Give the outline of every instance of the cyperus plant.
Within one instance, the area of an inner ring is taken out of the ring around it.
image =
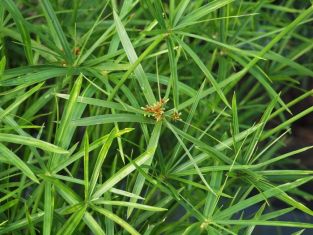
[[[312,112],[312,106],[295,113],[292,108],[311,98],[313,93],[309,88],[312,76],[312,20],[313,8],[310,1],[280,0],[192,0],[128,0],[48,1],[1,0],[0,8],[0,234],[195,234],[254,234],[260,226],[288,227],[297,234],[313,231],[313,224],[307,221],[295,219],[283,220],[282,216],[297,212],[312,218],[313,212],[306,203],[313,199],[311,194],[300,187],[313,180],[313,171],[294,164],[295,154],[305,153],[309,159],[308,146],[286,152],[283,148],[292,133],[291,125]],[[301,95],[288,99],[288,93],[296,90]],[[275,201],[283,202],[283,207],[272,206]]]

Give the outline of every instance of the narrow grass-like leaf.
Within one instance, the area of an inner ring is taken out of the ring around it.
[[[187,155],[194,166],[199,176],[204,184],[208,189],[211,193],[216,194],[213,190],[209,185],[204,177],[201,172],[197,164],[194,160],[194,159],[185,145],[179,136],[176,132],[172,127],[171,124],[167,123],[167,127],[171,130],[182,146],[185,151],[186,151]]]
[[[247,66],[246,66],[240,71],[230,76],[229,79],[232,78],[232,80],[236,81],[236,84],[256,63],[261,59],[258,59],[262,57],[269,51],[270,51],[273,46],[282,39],[285,35],[289,33],[296,28],[299,24],[313,13],[313,7],[311,6],[305,10],[300,14],[288,25],[278,34],[258,53],[258,57],[256,57],[252,60],[251,60]]]
[[[4,120],[2,119],[11,112],[21,104],[32,95],[36,92],[42,87],[43,83],[41,83],[31,89],[21,96],[14,102],[4,110],[0,112],[0,120]]]
[[[283,130],[291,124],[296,121],[312,112],[313,112],[313,107],[310,107],[301,112],[287,120],[282,123],[276,127],[266,132],[261,136],[261,140],[263,140],[282,130]]]
[[[269,189],[261,194],[261,193],[257,195],[251,197],[245,200],[243,200],[232,206],[228,208],[223,210],[215,215],[215,218],[220,218],[218,219],[227,218],[235,213],[240,211],[265,199],[265,198],[269,198],[280,194],[283,192],[290,190],[309,181],[313,179],[313,177],[306,177],[289,183],[283,184],[274,188]]]
[[[142,80],[146,81],[146,76],[140,64],[141,63],[143,59],[145,59],[150,52],[162,41],[164,37],[164,35],[160,35],[153,43],[152,42],[149,46],[139,57],[138,59],[137,56],[133,55],[130,49],[129,56],[131,56],[131,55],[134,57],[132,61],[131,59],[130,61],[132,64],[125,74],[122,77],[118,83],[111,92],[108,98],[108,101],[112,100],[115,95],[117,92],[125,82],[127,78],[131,75],[132,72],[135,72],[135,75]],[[148,86],[149,82],[145,85]]]
[[[13,231],[19,230],[28,226],[28,220],[29,219],[25,218],[14,222],[14,223],[6,225],[5,227],[0,227],[0,234],[7,234]],[[33,224],[34,224],[41,221],[44,214],[44,212],[39,212],[35,214],[30,216],[30,220],[31,219]]]
[[[117,32],[119,36],[121,42],[124,48],[130,62],[132,64],[137,63],[135,62],[139,59],[138,58],[131,42],[123,25],[119,17],[115,11],[113,11],[114,19],[116,27]],[[143,93],[147,101],[150,105],[155,104],[156,100],[150,85],[143,69],[141,65],[139,64],[135,70],[134,72],[140,85],[141,90]]]
[[[70,235],[73,234],[77,227],[81,221],[85,213],[86,209],[85,207],[81,207],[83,208],[79,208],[75,213],[74,212],[71,216],[62,227],[58,232],[57,235],[61,235],[66,234]]]
[[[12,0],[5,0],[0,3],[2,4],[10,13],[15,22],[18,29],[21,35],[22,40],[24,45],[24,48],[27,59],[30,64],[33,64],[33,58],[32,47],[31,43],[30,34],[27,27],[26,22],[22,15],[20,11]]]
[[[266,82],[266,74],[258,67],[252,67],[250,70],[251,74],[260,82],[267,91],[272,99],[277,99],[279,103],[289,111],[288,107],[286,105],[283,101],[268,82],[267,80]],[[239,63],[243,65],[243,67],[245,67],[249,64],[243,59],[238,57],[239,56],[233,55],[231,53],[232,58],[235,58]]]
[[[184,42],[177,37],[175,37],[176,40],[181,46],[190,56],[193,60],[199,67],[205,75],[208,80],[212,85],[215,90],[218,94],[223,102],[229,107],[231,107],[230,106],[225,96],[220,88],[218,84],[210,72],[207,68],[203,63],[196,53]]]
[[[190,0],[182,0],[177,7],[176,12],[175,10],[175,14],[173,22],[173,26],[176,26],[177,24],[180,20],[187,7],[190,2]]]
[[[104,161],[111,145],[113,141],[115,133],[115,129],[113,129],[110,133],[107,139],[107,140],[101,149],[97,158],[90,181],[89,188],[89,195],[91,196],[93,193],[96,186],[97,181],[99,177],[100,171],[102,167]]]
[[[302,148],[292,151],[288,152],[277,157],[273,157],[273,158],[266,161],[264,161],[258,164],[251,166],[253,167],[257,167],[255,168],[266,166],[274,163],[275,162],[279,161],[291,156],[307,151],[313,148],[313,146],[310,146]]]
[[[7,57],[3,56],[0,61],[0,80],[2,80],[4,71],[6,66],[6,58]]]
[[[96,106],[101,107],[108,108],[112,108],[115,110],[125,111],[135,113],[141,114],[145,114],[146,113],[142,110],[121,102],[120,103],[112,102],[104,100],[93,98],[89,98],[80,96],[77,98],[77,102]],[[63,94],[57,94],[58,97],[66,99],[69,99],[69,95]]]
[[[23,161],[16,155],[6,147],[2,144],[0,142],[0,153],[1,153],[3,158],[7,160],[6,161],[15,166],[20,170],[28,177],[34,181],[34,182],[39,183],[38,179],[37,178],[33,172],[27,165],[24,161]]]
[[[57,188],[58,193],[69,203],[71,204],[75,204],[79,203],[80,199],[78,195],[72,190],[67,186],[60,181],[50,176],[42,175],[41,176],[41,177],[50,183],[53,183]],[[83,219],[86,224],[91,230],[94,234],[99,235],[103,235],[105,234],[101,227],[100,226],[90,213],[86,212],[85,213]]]
[[[154,155],[157,148],[161,132],[162,126],[162,122],[158,121],[155,125],[148,144],[147,148],[147,152],[149,152],[150,156],[145,163],[148,166],[150,166],[153,160]],[[137,195],[141,195],[141,192],[143,188],[145,180],[145,178],[143,175],[139,174],[136,179],[134,187],[132,193],[136,194]],[[134,207],[129,207],[127,211],[127,217],[129,217],[131,215],[133,208]],[[131,198],[130,202],[136,203],[134,202],[138,201],[134,198]],[[135,164],[139,165],[140,167],[140,165],[135,159]],[[143,171],[148,172],[148,168]]]
[[[211,2],[191,12],[183,18],[181,22],[177,27],[181,28],[189,26],[193,24],[199,19],[203,17],[208,15],[210,13],[217,10],[222,7],[234,1],[235,0],[216,0]]]
[[[69,142],[70,134],[69,126],[71,125],[71,121],[75,110],[75,106],[78,95],[79,95],[82,83],[82,75],[80,75],[75,82],[75,83],[71,92],[70,97],[66,105],[61,119],[60,124],[57,129],[55,143],[59,146],[66,148],[69,147],[65,144]],[[53,156],[50,163],[52,167],[54,166],[59,159],[58,160],[57,156]]]
[[[31,235],[36,235],[36,234],[33,222],[32,223],[32,219],[29,212],[27,205],[25,204],[26,217],[28,221],[28,230],[30,234]]]
[[[139,199],[145,200],[144,199],[144,198],[138,195],[136,195],[132,193],[122,190],[114,188],[111,188],[110,192],[112,193],[126,197],[134,198]]]
[[[62,148],[47,142],[28,136],[24,136],[12,134],[8,134],[0,133],[0,142],[6,142],[24,145],[26,145],[34,147],[39,148],[46,151],[61,154],[67,154],[70,153],[66,150],[62,149]]]
[[[61,170],[65,168],[69,165],[73,163],[84,156],[85,152],[84,150],[81,150],[71,156],[71,158],[65,160],[60,162],[60,164],[53,169],[53,172],[56,173]],[[89,152],[96,149],[101,146],[107,141],[108,135],[106,135],[102,137],[90,144],[89,148]],[[115,136],[116,137],[122,136],[122,135],[130,132],[134,129],[130,128],[125,128],[125,129],[118,131]]]
[[[58,41],[55,43],[60,43],[62,47],[61,50],[64,50],[66,62],[67,61],[70,65],[73,61],[73,56],[69,44],[63,31],[59,21],[55,13],[49,0],[41,0],[41,5],[48,22],[49,27],[51,31],[50,33],[53,35],[56,34]]]
[[[117,216],[111,212],[103,208],[96,206],[92,206],[93,209],[98,212],[102,214],[108,218],[112,220],[116,223],[118,224],[131,234],[134,235],[139,235],[139,234],[134,228],[121,218]]]
[[[93,196],[93,199],[98,199],[101,195],[109,190],[118,183],[126,177],[132,172],[136,169],[134,165],[133,167],[133,164],[127,164],[126,166],[122,168],[101,185],[98,189]],[[145,153],[139,156],[138,158],[134,160],[139,166],[143,164],[151,158],[154,152],[154,151],[148,149]]]
[[[273,99],[266,109],[260,121],[261,125],[257,130],[252,138],[252,140],[247,151],[247,156],[245,160],[245,161],[249,161],[255,149],[258,142],[259,141],[266,123],[267,123],[268,120],[277,101],[277,99]]]
[[[85,196],[85,200],[88,200],[89,192],[89,139],[87,131],[85,134],[84,141],[84,184]]]
[[[132,207],[138,209],[144,210],[158,212],[165,211],[168,209],[152,206],[150,206],[142,204],[129,202],[121,201],[108,201],[100,199],[93,202],[96,204],[107,205],[117,206],[130,207]]]
[[[54,206],[54,186],[50,183],[52,182],[45,182],[44,185],[45,185],[44,202],[44,208],[45,214],[44,212],[43,230],[43,234],[46,235],[50,235],[52,231],[53,218]]]
[[[121,113],[117,114],[113,114],[101,115],[90,117],[82,118],[78,120],[74,120],[72,121],[73,125],[78,126],[86,126],[103,124],[107,123],[118,122],[128,122],[143,123],[154,124],[154,120],[147,118],[142,115],[137,115],[124,113]]]
[[[313,225],[309,223],[294,222],[284,221],[270,221],[252,220],[222,220],[220,221],[215,221],[216,223],[221,224],[233,224],[245,226],[256,225],[271,226],[275,226],[280,227],[280,226],[284,227],[288,227],[307,228],[313,228]]]
[[[4,73],[3,78],[0,82],[0,86],[6,86],[25,85],[30,85],[45,81],[51,78],[57,77],[59,76],[63,76],[70,72],[68,68],[60,68],[56,67],[48,66],[41,68],[40,66],[34,67],[37,71],[33,73],[29,74],[21,74],[19,73],[15,75],[8,76],[8,72]],[[76,74],[75,70],[71,72]],[[28,71],[32,73],[32,70]]]
[[[174,47],[174,42],[172,38],[170,36],[167,41],[167,43],[169,59],[171,74],[171,81],[173,93],[173,97],[174,107],[177,107],[179,104],[179,94],[178,83],[177,64]]]

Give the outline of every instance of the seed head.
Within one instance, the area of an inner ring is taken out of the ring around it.
[[[163,119],[164,113],[165,108],[164,107],[166,103],[167,103],[169,99],[160,99],[159,101],[152,105],[147,105],[144,107],[141,108],[146,112],[147,112],[153,116],[157,121],[159,121]]]
[[[178,121],[181,120],[181,112],[174,111],[171,115],[171,119],[174,121]]]

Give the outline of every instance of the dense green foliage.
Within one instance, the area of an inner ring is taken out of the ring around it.
[[[0,6],[0,234],[200,234],[253,234],[256,226],[292,227],[301,234],[306,229],[313,228],[312,224],[299,221],[282,221],[279,217],[295,210],[312,217],[313,211],[302,202],[313,197],[299,188],[313,179],[313,171],[298,169],[282,163],[292,161],[294,155],[305,152],[310,146],[287,153],[280,151],[292,130],[293,123],[313,111],[313,107],[292,114],[290,109],[313,94],[312,90],[306,89],[306,85],[313,76],[312,32],[313,8],[310,1],[282,0],[168,0],[114,0],[48,1],[1,0]],[[300,91],[300,96],[290,101],[284,98],[292,88]],[[284,209],[278,209],[271,205],[273,199],[284,202]],[[256,213],[246,210],[256,208]]]

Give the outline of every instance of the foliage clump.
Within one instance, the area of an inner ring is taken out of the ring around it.
[[[267,1],[237,0],[124,0],[40,1],[0,0],[0,234],[187,234],[254,234],[263,226],[274,228],[268,234],[273,234],[280,229],[283,234],[312,232],[312,193],[301,188],[313,181],[313,170],[298,164],[298,154],[311,158],[309,144],[287,151],[284,146],[289,146],[294,124],[312,113],[313,107],[302,107],[301,103],[308,103],[312,97],[313,60],[312,45],[312,24],[313,8],[310,1],[280,0]],[[284,216],[307,215],[286,221]]]

